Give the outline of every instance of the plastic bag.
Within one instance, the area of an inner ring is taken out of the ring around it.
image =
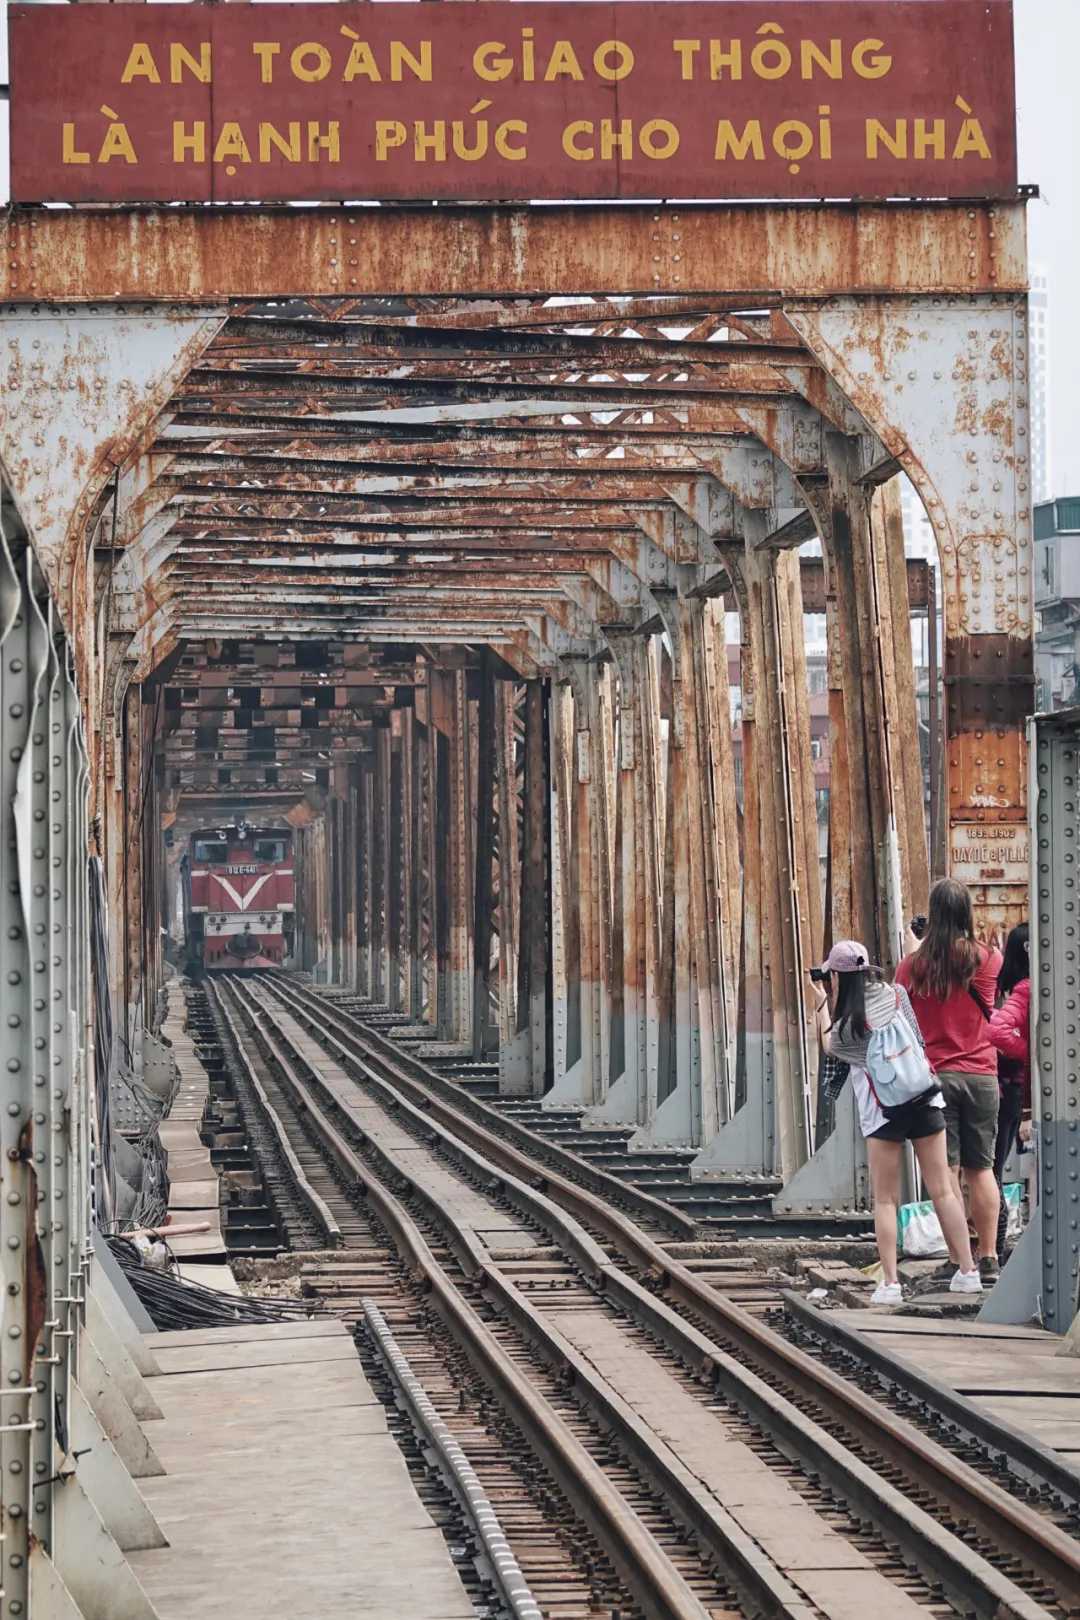
[[[1022,1183],[1011,1183],[1004,1186],[1003,1191],[1007,1213],[1007,1222],[1006,1237],[1012,1240],[1018,1239],[1023,1232],[1022,1201],[1024,1189]]]
[[[947,1249],[937,1216],[931,1201],[925,1201],[901,1206],[898,1216],[900,1243],[903,1254],[908,1258],[932,1258],[947,1255]]]
[[[925,1201],[901,1206],[898,1215],[900,1243],[903,1254],[908,1258],[925,1258],[946,1257],[947,1249],[932,1202]],[[1007,1236],[1014,1241],[1022,1233],[1022,1203],[1023,1187],[1018,1183],[1011,1183],[1002,1188],[1007,1211]]]

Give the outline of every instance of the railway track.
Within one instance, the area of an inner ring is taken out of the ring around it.
[[[668,1225],[647,1230],[579,1180],[569,1180],[455,1106],[452,1089],[303,987],[276,976],[257,980],[225,979],[211,992],[231,1043],[243,1053],[291,1157],[296,1183],[336,1252],[312,1259],[305,1281],[320,1299],[355,1323],[374,1298],[417,1367],[430,1370],[440,1410],[463,1402],[463,1445],[476,1438],[474,1399],[487,1420],[513,1426],[561,1495],[553,1511],[556,1545],[566,1547],[564,1501],[588,1533],[587,1572],[574,1564],[575,1530],[560,1575],[579,1602],[593,1601],[598,1568],[646,1613],[833,1615],[876,1604],[884,1616],[952,1613],[1067,1616],[1079,1612],[1080,1550],[1065,1528],[1075,1507],[1050,1480],[1032,1501],[1032,1478],[990,1477],[722,1296],[661,1247]],[[545,1538],[524,1536],[516,1552],[524,1572]],[[500,1449],[498,1468],[519,1452]]]

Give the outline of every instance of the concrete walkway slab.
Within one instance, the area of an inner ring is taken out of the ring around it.
[[[147,1482],[147,1501],[171,1544],[130,1558],[161,1620],[232,1620],[252,1614],[263,1620],[391,1620],[470,1620],[474,1612],[441,1533],[420,1500],[343,1324],[318,1323],[220,1330],[220,1339],[207,1343],[208,1333],[153,1335],[155,1352],[166,1364],[150,1386],[165,1415],[153,1424],[154,1442],[167,1473]]]

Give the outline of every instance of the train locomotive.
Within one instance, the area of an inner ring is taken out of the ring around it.
[[[294,878],[291,828],[253,828],[241,820],[235,826],[201,830],[192,834],[180,865],[189,970],[210,972],[279,968],[292,953],[294,924]]]

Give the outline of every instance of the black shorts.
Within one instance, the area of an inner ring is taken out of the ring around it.
[[[944,1131],[946,1127],[945,1110],[928,1102],[916,1101],[893,1118],[888,1119],[884,1125],[870,1133],[870,1139],[894,1142],[922,1139]]]

